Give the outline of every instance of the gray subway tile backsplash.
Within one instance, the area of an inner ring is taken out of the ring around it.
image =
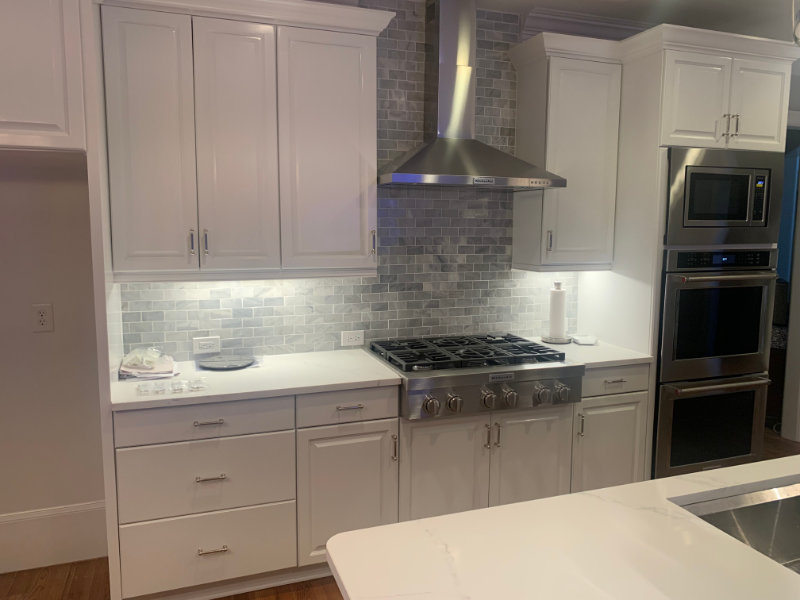
[[[121,288],[124,351],[143,345],[156,345],[179,360],[191,359],[192,337],[220,335],[223,354],[274,354],[338,349],[342,330],[365,330],[365,341],[394,337],[509,332],[530,336],[546,333],[548,325],[549,289],[555,279],[565,282],[569,330],[576,328],[578,276],[574,273],[530,273],[511,270],[512,194],[508,192],[450,188],[378,189],[378,276],[230,282],[122,283]],[[396,11],[397,16],[378,40],[378,159],[380,165],[421,143],[424,63],[424,3],[411,0],[360,0],[362,6]],[[518,15],[478,10],[476,128],[478,139],[510,153],[515,147],[516,78],[506,51],[520,39]]]

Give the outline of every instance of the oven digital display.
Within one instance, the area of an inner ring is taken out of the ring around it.
[[[712,260],[712,264],[716,266],[723,265],[735,265],[737,261],[737,254],[732,253],[730,254],[713,254]]]

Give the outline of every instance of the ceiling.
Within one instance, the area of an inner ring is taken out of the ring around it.
[[[654,25],[662,23],[668,23],[783,40],[792,40],[792,0],[476,0],[480,8],[520,14],[524,18],[532,10],[556,11],[560,13],[578,13],[584,17],[588,15],[609,19],[617,19]]]

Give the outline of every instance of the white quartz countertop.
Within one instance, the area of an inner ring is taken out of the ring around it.
[[[196,369],[194,362],[182,362],[178,364],[180,374],[173,379],[155,380],[164,383],[166,392],[156,395],[142,395],[136,390],[141,381],[129,380],[113,382],[111,386],[112,409],[116,411],[256,398],[262,398],[298,394],[397,385],[401,382],[398,373],[363,349],[261,356],[258,365],[235,371],[213,371]],[[172,381],[188,381],[203,377],[207,389],[177,393],[171,393]]]
[[[600,340],[594,345],[579,345],[573,342],[569,344],[550,344],[542,342],[540,338],[534,338],[535,340],[565,353],[567,362],[584,363],[587,369],[609,367],[633,364],[644,364],[653,362],[652,356],[622,347],[613,345]]]
[[[800,576],[713,527],[669,500],[678,497],[682,504],[800,482],[800,456],[758,463],[414,521],[339,534],[327,542],[328,560],[346,600],[394,598],[413,599],[594,599],[759,600],[800,598]]]

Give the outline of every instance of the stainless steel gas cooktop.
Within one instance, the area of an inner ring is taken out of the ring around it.
[[[402,385],[400,404],[401,416],[408,419],[440,418],[507,409],[526,409],[580,401],[583,365],[565,363],[565,353],[512,334],[497,335],[478,335],[393,339],[372,342],[369,349],[401,373]]]

